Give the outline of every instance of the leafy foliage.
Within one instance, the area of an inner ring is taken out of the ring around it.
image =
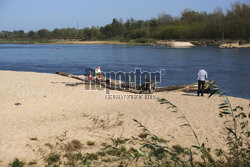
[[[210,153],[210,149],[206,147],[204,143],[200,144],[200,142],[196,133],[191,125],[189,121],[183,113],[173,104],[167,100],[163,98],[158,98],[157,101],[161,103],[159,104],[167,104],[169,107],[166,109],[172,109],[172,112],[178,113],[182,116],[179,117],[181,120],[182,118],[185,123],[180,126],[183,127],[188,127],[191,131],[193,135],[194,136],[196,141],[196,145],[192,145],[192,148],[199,150],[200,156],[203,160],[203,164],[201,165],[207,166],[207,159],[210,165],[214,165],[214,160]],[[189,154],[192,155],[192,153]],[[191,153],[191,148],[190,151]]]
[[[225,129],[227,132],[227,143],[229,150],[229,151],[228,155],[222,154],[224,152],[221,150],[219,150],[218,156],[222,156],[222,155],[226,158],[228,163],[233,166],[243,166],[249,164],[250,164],[250,145],[249,141],[250,133],[248,129],[248,120],[250,117],[250,113],[248,113],[248,117],[243,111],[243,107],[239,106],[232,108],[232,106],[225,92],[220,88],[216,85],[211,85],[210,89],[211,89],[210,97],[217,94],[218,95],[223,98],[223,102],[222,103],[218,105],[219,111],[219,115],[220,117],[224,117],[226,118],[225,125]]]
[[[16,158],[13,162],[9,164],[11,167],[24,167],[25,163]]]
[[[52,153],[48,155],[45,159],[45,162],[47,163],[46,167],[47,166],[59,167],[61,163],[60,158],[60,154],[54,153]]]

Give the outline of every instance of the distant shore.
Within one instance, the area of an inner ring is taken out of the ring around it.
[[[0,44],[6,44],[10,43],[17,44],[73,44],[90,45],[94,45],[98,44],[107,45],[130,45],[128,44],[137,45],[147,45],[150,43],[145,43],[127,42],[122,42],[113,40],[111,41],[89,41],[71,40],[52,40],[36,41],[18,40],[0,40]]]
[[[250,46],[250,45],[249,41],[241,40],[156,40],[152,39],[136,40],[125,41],[113,40],[105,40],[87,41],[83,41],[75,39],[60,40],[58,39],[52,39],[48,40],[0,40],[0,44],[50,44],[54,45],[67,44],[88,45],[149,45],[163,47],[183,48],[187,48],[195,46],[216,46],[220,48],[249,48]]]

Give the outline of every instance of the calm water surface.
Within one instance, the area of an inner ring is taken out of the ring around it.
[[[29,45],[7,44],[0,44],[0,70],[30,71],[37,72],[54,73],[57,71],[61,71],[76,74],[83,74],[85,68],[96,68],[97,66],[101,66],[103,71],[123,71],[127,72],[136,70],[134,68],[140,68],[144,71],[148,71],[153,72],[162,69],[166,69],[166,74],[162,76],[162,82],[159,86],[170,85],[174,85],[191,84],[196,82],[196,74],[201,66],[205,66],[207,70],[209,79],[213,79],[228,95],[250,99],[250,48],[232,49],[219,49],[216,47],[197,47],[185,49],[165,48],[159,48],[151,46],[112,45]]]

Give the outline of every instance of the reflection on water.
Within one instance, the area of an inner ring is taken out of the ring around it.
[[[217,85],[221,86],[228,95],[242,97],[250,99],[250,48],[232,49],[219,49],[216,47],[197,47],[185,49],[165,48],[160,48],[149,46],[115,45],[29,45],[3,44],[0,47],[0,70],[32,71],[37,72],[55,73],[55,71],[61,71],[76,74],[83,74],[85,68],[96,68],[97,66],[101,66],[103,71],[123,71],[127,72],[136,70],[134,68],[140,68],[144,71],[156,72],[162,69],[166,69],[166,74],[162,78],[162,82],[159,86],[168,85],[174,85],[191,84],[196,82],[196,75],[200,67],[206,67],[210,79],[215,80]]]

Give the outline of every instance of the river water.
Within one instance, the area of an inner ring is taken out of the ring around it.
[[[250,48],[230,49],[220,49],[216,47],[210,47],[206,46],[202,47],[184,48],[162,48],[150,46],[118,45],[33,45],[11,44],[0,44],[0,70],[28,71],[48,73],[54,73],[58,71],[66,72],[76,74],[85,74],[85,68],[95,68],[100,65],[103,72],[116,71],[122,71],[126,72],[135,71],[135,68],[139,68],[143,71],[155,72],[165,68],[165,75],[162,75],[160,86],[171,85],[176,85],[191,84],[196,82],[196,77],[198,70],[202,67],[206,67],[208,74],[209,80],[215,80],[217,85],[221,87],[228,95],[250,99]]]

